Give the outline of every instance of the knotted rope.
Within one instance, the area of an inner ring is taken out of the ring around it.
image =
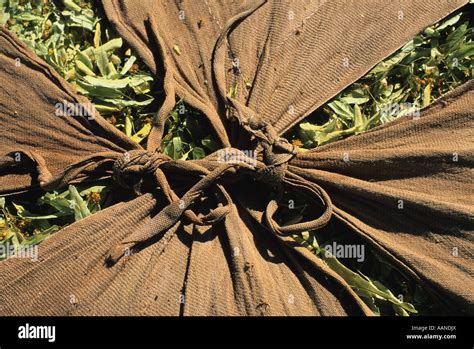
[[[128,190],[133,190],[138,196],[143,193],[143,184],[148,181],[153,181],[163,192],[169,203],[152,219],[152,223],[143,229],[135,232],[111,249],[106,258],[106,264],[112,265],[125,255],[139,249],[146,242],[176,224],[183,215],[191,222],[198,225],[212,225],[224,219],[231,209],[232,201],[220,180],[227,174],[237,180],[242,180],[244,174],[270,187],[281,194],[285,185],[306,193],[325,207],[324,213],[315,220],[286,226],[281,226],[272,218],[278,209],[278,200],[269,200],[264,215],[267,227],[276,234],[286,234],[318,229],[327,224],[332,214],[332,206],[330,198],[321,187],[287,171],[288,162],[296,155],[296,148],[283,139],[278,137],[271,126],[254,119],[242,125],[247,129],[259,140],[259,147],[262,153],[262,160],[252,159],[242,151],[234,148],[225,148],[201,160],[189,161],[173,160],[169,157],[157,151],[152,152],[142,149],[131,150],[119,156],[115,153],[94,154],[69,166],[58,176],[54,177],[48,169],[42,156],[36,152],[20,152],[34,163],[37,170],[38,178],[41,187],[46,190],[66,185],[84,172],[90,166],[97,163],[106,164],[112,169],[112,177],[117,184]],[[195,214],[190,208],[211,187],[224,201],[204,216]],[[171,187],[165,173],[179,173],[189,176],[198,176],[199,180],[180,198]],[[226,157],[218,156],[222,151],[226,153]]]

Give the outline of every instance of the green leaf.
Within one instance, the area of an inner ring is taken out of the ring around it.
[[[112,62],[108,62],[107,67],[108,73],[107,78],[114,79],[120,77],[120,75],[118,74],[116,69],[113,63]]]
[[[452,26],[458,22],[461,17],[462,14],[460,13],[448,19],[443,22],[438,26],[436,26],[436,30],[440,31]]]
[[[80,6],[76,4],[73,0],[62,0],[63,4],[67,9],[72,11],[79,12],[82,10]]]
[[[86,76],[85,75],[84,80],[95,87],[101,87],[117,89],[123,89],[129,86],[131,87],[138,86],[148,81],[152,81],[154,79],[150,76],[143,76],[130,77],[126,77],[122,79],[112,80],[105,78]]]
[[[327,105],[340,117],[344,120],[347,121],[352,121],[354,114],[353,108],[349,105],[338,100],[335,100]]]
[[[12,204],[15,208],[17,212],[17,216],[28,220],[40,220],[55,219],[65,215],[61,212],[54,214],[50,214],[44,215],[32,213],[30,212],[21,205],[20,205],[13,203]]]
[[[464,23],[451,33],[448,36],[446,40],[447,44],[447,51],[449,52],[459,48],[461,44],[465,38],[465,36],[467,29],[467,23],[468,22]]]
[[[117,66],[121,64],[121,60],[120,57],[115,54],[112,53],[110,57],[110,60],[113,64]]]
[[[123,43],[123,40],[120,38],[117,38],[110,40],[101,46],[97,47],[99,48],[94,49],[91,47],[90,46],[87,50],[94,52],[97,50],[101,49],[108,53],[116,50],[122,47]]]
[[[416,61],[420,60],[424,58],[430,58],[431,56],[431,48],[425,48],[421,47],[413,51],[403,59],[400,63],[400,65],[404,65],[406,66]]]
[[[92,76],[96,76],[96,75],[93,70],[92,70],[85,64],[80,60],[76,60],[76,66],[78,70],[87,75]]]
[[[365,118],[362,114],[362,113],[360,108],[358,104],[354,105],[354,123],[355,133],[359,133],[366,130],[367,125],[367,121]]]
[[[94,54],[96,61],[98,67],[102,76],[105,77],[109,74],[108,63],[109,63],[106,51],[101,47],[101,48],[94,50]]]
[[[71,185],[69,185],[69,193],[71,198],[74,203],[75,220],[77,221],[81,219],[85,218],[91,215],[86,203],[82,198],[78,192],[75,186]]]
[[[183,149],[182,142],[180,137],[173,137],[172,142],[173,147],[173,151],[172,155],[173,159],[179,159],[182,157],[183,153]]]
[[[44,17],[27,13],[23,13],[15,16],[15,20],[22,21],[43,21]]]
[[[125,125],[124,130],[125,134],[129,137],[131,137],[133,130],[133,121],[130,115],[126,115],[125,118]]]
[[[116,112],[120,112],[121,110],[120,108],[115,106],[111,105],[95,104],[95,106],[96,110],[103,114],[108,114]]]
[[[95,186],[89,187],[85,189],[80,191],[80,196],[83,197],[90,195],[92,193],[99,193],[99,194],[110,191],[110,188],[104,185],[97,185]]]
[[[421,45],[423,41],[421,37],[417,36],[412,40],[405,44],[400,50],[400,51],[387,59],[381,62],[369,72],[367,76],[370,77],[376,75],[380,75],[385,76],[395,67],[411,53],[415,50],[415,48]]]
[[[130,56],[123,67],[120,72],[121,75],[125,75],[130,69],[132,67],[136,60],[136,57],[134,56]]]
[[[422,107],[425,107],[429,105],[431,100],[431,84],[427,84],[424,89],[423,92],[423,102]]]
[[[145,81],[141,80],[140,84],[135,85],[131,85],[132,88],[135,93],[135,94],[140,95],[146,94],[150,92],[150,83],[147,81]],[[149,80],[152,81],[152,80],[153,79]]]
[[[101,34],[101,28],[100,23],[99,21],[96,25],[94,35],[93,44],[94,42],[94,47],[97,48],[100,46]]]
[[[334,118],[324,124],[320,126],[309,123],[303,123],[299,125],[298,133],[301,140],[305,146],[318,145],[322,145],[339,138],[344,135],[344,131],[340,130],[340,124],[336,118]]]
[[[136,100],[130,100],[118,99],[113,99],[105,98],[104,101],[112,104],[121,108],[125,107],[136,106],[145,106],[151,104],[154,100],[154,98],[150,98],[142,101]]]
[[[180,137],[174,137],[165,145],[164,152],[165,154],[176,160],[181,159],[183,156],[183,147],[182,142]]]
[[[139,143],[145,139],[149,134],[150,133],[152,128],[152,124],[150,123],[146,123],[140,130],[131,137],[131,139],[137,143]]]
[[[92,84],[77,80],[75,82],[77,86],[78,90],[81,94],[88,95],[96,97],[100,97],[101,99],[112,98],[122,98],[124,94],[121,91],[121,89],[110,87],[95,86]],[[90,76],[85,76],[84,79],[91,78]],[[96,105],[100,103],[96,103]]]
[[[69,13],[69,17],[70,21],[68,24],[69,27],[75,27],[84,29],[93,33],[96,22],[96,20],[85,15],[81,14],[77,15],[78,14]],[[67,15],[66,11],[63,11],[63,15]]]
[[[196,160],[204,158],[206,155],[206,154],[203,148],[199,147],[194,147],[192,150],[192,158]]]
[[[363,104],[369,101],[371,99],[366,94],[362,88],[357,88],[344,95],[340,100],[342,103],[347,104]]]
[[[474,42],[469,42],[471,43],[466,43],[461,45],[459,49],[453,52],[450,56],[450,60],[456,59],[459,61],[466,58],[473,56],[474,56]]]

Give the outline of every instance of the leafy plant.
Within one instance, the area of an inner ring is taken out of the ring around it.
[[[166,134],[163,139],[162,146],[162,152],[175,159],[185,160],[194,159],[199,159],[203,158],[208,154],[218,149],[218,143],[213,139],[211,129],[207,126],[202,114],[186,106],[182,101],[178,101],[176,107],[170,114],[167,120],[166,127]]]
[[[113,31],[101,25],[103,21],[94,10],[91,2],[81,2],[81,6],[72,0],[54,1],[36,1],[2,0],[0,4],[0,19],[2,24],[12,31],[67,80],[74,85],[79,93],[90,98],[96,109],[112,123],[135,141],[142,142],[150,132],[153,114],[150,108],[155,99],[151,87],[154,80],[150,73],[142,70],[143,65],[132,52],[124,47],[123,42]]]
[[[67,190],[60,193],[54,191],[43,195],[34,203],[26,202],[22,204],[12,202],[8,204],[4,198],[0,198],[0,245],[7,246],[13,246],[16,252],[21,246],[28,245],[33,245],[41,242],[48,236],[73,222],[84,218],[98,211],[110,201],[110,189],[104,185],[99,185],[92,187],[79,190],[71,184]],[[0,255],[0,259],[6,257]]]
[[[388,288],[378,281],[372,279],[363,274],[359,271],[355,272],[350,269],[343,264],[334,256],[328,251],[320,246],[317,241],[315,235],[309,232],[304,232],[298,235],[294,235],[294,239],[313,252],[321,258],[327,265],[347,282],[351,287],[366,303],[376,315],[380,315],[380,309],[377,304],[380,301],[390,302],[396,314],[402,316],[409,316],[409,313],[418,313],[412,304],[402,301],[396,297]]]

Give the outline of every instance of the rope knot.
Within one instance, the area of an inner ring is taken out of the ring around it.
[[[257,170],[256,179],[261,182],[280,192],[282,188],[282,183],[288,166],[288,162],[296,155],[297,151],[295,146],[290,143],[284,138],[280,137],[272,125],[255,115],[252,111],[237,104],[241,109],[249,115],[242,124],[259,142],[259,146],[263,151],[263,162],[265,166]]]
[[[289,143],[286,139],[278,137],[275,131],[271,125],[266,124],[264,128],[264,133],[266,137],[260,141],[260,144],[263,149],[263,160],[265,167],[259,170],[257,173],[259,181],[265,183],[274,189],[281,191],[282,187],[282,183],[288,166],[288,162],[297,154],[296,147]]]
[[[133,189],[137,195],[141,194],[140,190],[144,177],[155,172],[161,164],[170,160],[168,157],[158,152],[151,153],[143,149],[135,149],[137,150],[132,150],[125,153],[119,158],[115,162],[113,166],[113,178],[116,183],[127,189]]]

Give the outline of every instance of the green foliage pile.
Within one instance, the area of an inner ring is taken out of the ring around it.
[[[178,101],[175,108],[170,114],[166,122],[166,132],[162,142],[162,151],[173,159],[186,160],[194,159],[195,160],[202,159],[208,154],[218,150],[219,144],[213,137],[211,129],[209,125],[201,113],[185,105],[182,101]]]
[[[61,76],[74,85],[79,93],[90,98],[96,109],[114,125],[137,142],[141,142],[149,133],[153,115],[148,107],[154,102],[155,96],[150,92],[153,79],[150,73],[143,70],[143,65],[131,51],[125,48],[122,40],[112,30],[101,25],[103,21],[93,9],[91,2],[82,2],[81,6],[70,0],[57,1],[33,0],[28,1],[14,0],[0,0],[0,24],[3,24],[55,69]]]
[[[0,198],[0,244],[11,247],[16,251],[25,246],[29,246],[37,244],[53,233],[59,230],[63,227],[97,212],[103,207],[106,207],[110,201],[110,188],[105,185],[96,185],[92,187],[83,188],[70,185],[68,189],[60,193],[53,191],[45,194],[32,203],[30,198],[26,199],[18,198],[17,202],[11,202],[7,206],[5,197]],[[8,256],[0,254],[0,260],[4,259]],[[6,252],[7,248],[2,251]]]

